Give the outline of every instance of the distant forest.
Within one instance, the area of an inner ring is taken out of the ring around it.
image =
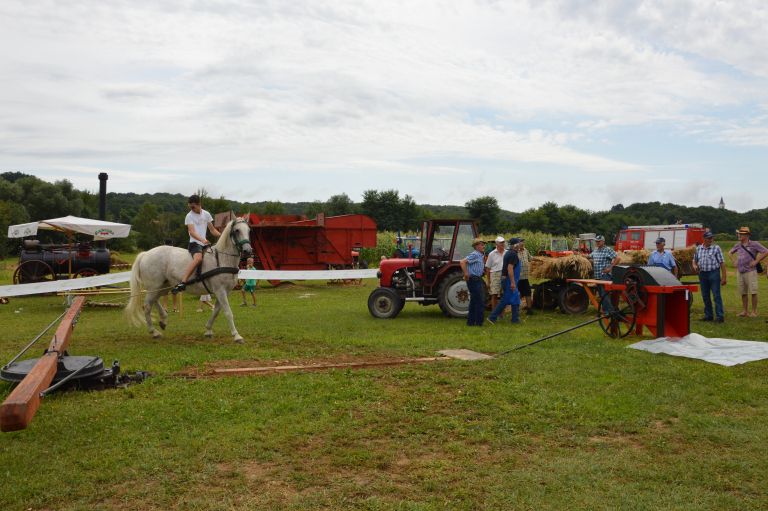
[[[755,239],[768,239],[768,208],[741,213],[707,206],[691,207],[656,202],[616,205],[606,211],[591,211],[552,202],[521,212],[512,212],[501,209],[496,198],[487,195],[473,199],[462,206],[418,204],[408,195],[401,196],[397,190],[367,190],[361,202],[354,202],[345,194],[334,195],[325,201],[288,203],[275,201],[246,203],[208,196],[205,190],[198,190],[203,197],[203,207],[213,213],[233,210],[237,213],[278,214],[300,214],[312,218],[320,212],[330,215],[361,213],[371,216],[382,231],[416,231],[422,220],[434,218],[471,218],[477,221],[483,234],[512,233],[528,230],[563,235],[592,232],[605,234],[611,240],[622,226],[697,222],[709,227],[723,239],[734,239],[733,233],[741,225],[751,226]],[[50,183],[33,176],[17,172],[0,173],[0,228],[5,234],[9,225],[69,215],[98,218],[98,197],[95,193],[77,190],[67,179]],[[185,195],[164,193],[141,194],[107,192],[107,220],[132,224],[132,236],[126,240],[112,240],[110,245],[117,250],[147,249],[170,240],[182,245],[187,238],[183,219],[188,209]],[[18,250],[18,240],[5,239],[0,245],[0,257],[6,257]]]

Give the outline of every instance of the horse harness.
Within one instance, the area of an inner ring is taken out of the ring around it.
[[[219,252],[216,248],[209,245],[207,250],[205,249],[201,252],[202,256],[201,262],[196,268],[196,272],[195,277],[186,282],[185,285],[190,285],[198,282],[202,283],[208,294],[212,294],[206,283],[207,279],[220,274],[231,274],[236,275],[241,270],[237,267],[224,267],[220,266],[219,257]],[[214,253],[217,267],[202,273],[203,261],[206,253]],[[234,229],[230,229],[229,235],[238,250],[238,254],[225,254],[228,255],[240,255],[242,250],[242,246],[249,243],[248,239],[238,240],[236,236]],[[239,219],[233,220],[233,225],[239,221],[246,221]]]

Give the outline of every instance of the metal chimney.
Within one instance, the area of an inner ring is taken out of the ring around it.
[[[100,182],[99,195],[99,220],[106,220],[106,189],[108,177],[108,173],[100,173],[98,176]]]
[[[99,220],[106,220],[106,189],[108,177],[108,173],[100,173],[98,176],[100,182],[99,191]],[[107,241],[103,240],[98,243],[98,247],[102,249],[106,249],[106,242]]]

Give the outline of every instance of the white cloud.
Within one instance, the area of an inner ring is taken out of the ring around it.
[[[624,182],[654,175],[641,159],[607,151],[613,131],[626,126],[652,126],[717,144],[768,146],[768,120],[759,111],[746,118],[741,111],[750,104],[768,104],[765,11],[761,3],[698,2],[687,4],[647,1],[634,4],[595,2],[359,2],[196,2],[193,8],[180,8],[176,2],[102,2],[83,0],[61,3],[6,0],[0,7],[0,166],[26,169],[114,168],[118,178],[137,183],[151,174],[170,187],[235,172],[268,181],[274,172],[321,176],[325,173],[423,175],[463,175],[481,170],[491,183],[507,175],[496,169],[535,165],[539,170],[570,169],[574,183],[597,172]],[[311,200],[322,186],[308,186],[302,199]],[[272,191],[288,194],[286,186]]]

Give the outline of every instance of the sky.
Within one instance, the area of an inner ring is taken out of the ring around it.
[[[79,189],[98,191],[98,172],[108,172],[108,191],[192,193],[199,189],[237,201],[322,201],[342,192],[358,203],[364,191],[395,189],[419,203],[461,205],[477,196],[494,195],[503,209],[519,212],[551,201],[596,211],[644,201],[716,206],[722,197],[728,210],[745,211],[768,206],[768,3],[762,0],[537,1],[264,0],[240,1],[96,0],[3,0],[0,4],[0,172],[21,171],[48,180],[68,179]]]

